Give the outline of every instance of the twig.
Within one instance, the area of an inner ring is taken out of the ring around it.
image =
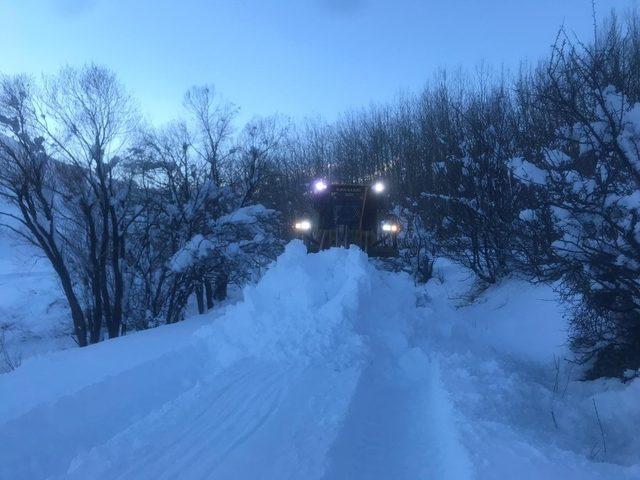
[[[593,31],[594,39],[594,45],[598,46],[597,45],[597,25],[596,4],[596,0],[592,0],[591,4],[592,10]]]
[[[553,390],[554,396],[558,393],[560,368],[559,358],[554,354],[553,357],[555,372],[555,376]]]
[[[575,364],[571,363],[567,376],[567,380],[564,387],[562,394],[562,398],[564,399],[565,398],[569,383],[570,383],[571,379],[572,372],[574,365]]]
[[[21,355],[19,354],[12,358],[7,347],[6,343],[5,332],[8,326],[4,325],[0,325],[0,351],[2,355],[4,362],[9,370],[10,371],[14,370],[20,366],[21,362]]]
[[[595,412],[601,434],[603,447],[603,454],[607,452],[605,436],[603,426],[600,419],[599,414],[595,400],[595,398],[592,398]]]

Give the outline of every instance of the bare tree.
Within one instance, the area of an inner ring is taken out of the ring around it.
[[[193,138],[190,143],[192,148],[199,158],[209,166],[209,177],[217,185],[221,185],[221,169],[225,167],[224,163],[229,157],[230,153],[228,145],[233,129],[233,122],[239,110],[232,104],[216,98],[214,86],[194,86],[187,91],[184,98],[184,104],[188,111],[193,127]]]
[[[132,183],[118,173],[118,165],[135,130],[137,119],[132,102],[112,72],[93,64],[82,69],[64,68],[56,75],[45,79],[43,88],[35,93],[27,93],[27,83],[21,79],[6,80],[3,85],[2,109],[5,134],[3,171],[5,196],[20,207],[19,223],[27,229],[20,229],[19,234],[44,251],[57,272],[71,308],[77,342],[82,345],[99,341],[104,326],[110,338],[119,335],[125,306],[126,234],[134,214],[128,201]]]
[[[27,242],[41,249],[49,260],[58,277],[70,307],[76,339],[81,347],[87,344],[87,324],[80,298],[68,262],[69,240],[59,226],[67,220],[59,207],[61,202],[57,181],[63,173],[62,165],[51,159],[45,148],[45,142],[38,127],[35,115],[33,86],[26,77],[3,78],[0,87],[0,193],[15,210],[6,209],[0,213],[4,219],[3,225]]]
[[[289,126],[282,118],[277,117],[256,118],[246,125],[234,150],[235,156],[231,183],[236,184],[245,192],[239,206],[243,207],[247,205],[259,195],[261,187],[268,188],[270,179],[274,173],[278,150],[285,141]]]

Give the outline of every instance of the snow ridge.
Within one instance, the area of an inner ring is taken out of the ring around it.
[[[381,478],[410,478],[450,469],[443,448],[461,451],[455,441],[441,442],[442,431],[432,432],[430,424],[447,422],[447,415],[429,407],[437,396],[443,404],[436,366],[419,349],[409,346],[410,322],[415,320],[415,290],[409,277],[378,271],[358,249],[337,249],[309,256],[301,242],[293,242],[257,285],[245,289],[243,300],[219,316],[140,334],[90,347],[27,360],[21,368],[1,378],[0,441],[13,447],[0,450],[0,477],[18,479],[57,478],[235,478]],[[470,478],[461,474],[447,478]]]

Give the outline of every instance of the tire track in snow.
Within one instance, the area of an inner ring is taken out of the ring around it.
[[[152,412],[105,443],[76,458],[68,473],[60,478],[81,479],[210,479],[259,478],[263,479],[316,478],[320,475],[326,451],[341,416],[340,410],[345,408],[356,378],[353,371],[337,372],[322,365],[302,367],[246,359],[222,371],[185,392],[162,408]]]
[[[209,379],[204,380],[161,408],[152,412],[120,433],[104,444],[94,447],[88,455],[78,457],[70,469],[69,478],[135,478],[179,478],[181,473],[189,472],[189,478],[206,478],[225,457],[254,431],[259,428],[276,409],[284,387],[284,374],[280,371],[273,371],[267,366],[244,361]]]
[[[438,365],[431,363],[419,349],[413,349],[400,356],[396,356],[390,351],[378,351],[362,375],[342,427],[328,457],[329,465],[323,479],[327,480],[350,479],[356,480],[377,479],[416,479],[423,478],[465,480],[473,478],[467,453],[457,440],[456,428],[448,398],[439,380]]]
[[[371,272],[369,288],[362,291],[357,327],[368,346],[370,361],[362,373],[341,428],[328,457],[328,466],[323,479],[429,479],[465,480],[473,478],[472,468],[466,451],[459,441],[453,408],[440,378],[439,366],[420,349],[411,347],[414,326],[422,322],[424,313],[416,308],[415,290],[409,276],[376,270]]]

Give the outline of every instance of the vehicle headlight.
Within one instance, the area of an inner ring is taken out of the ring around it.
[[[314,191],[318,193],[323,191],[327,189],[328,187],[327,183],[323,180],[317,180],[314,184]]]
[[[311,229],[311,222],[308,220],[301,220],[297,222],[294,225],[295,230],[303,231],[307,231]]]
[[[382,230],[385,232],[396,233],[399,231],[399,227],[397,224],[393,223],[386,223],[386,222],[382,224]]]

